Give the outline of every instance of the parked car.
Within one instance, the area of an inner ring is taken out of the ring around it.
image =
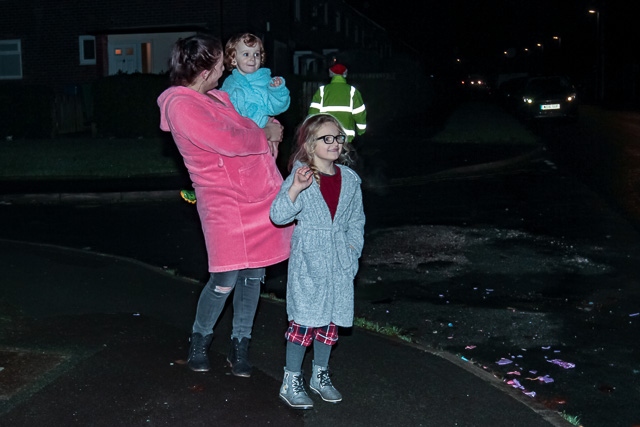
[[[523,87],[516,91],[516,99],[519,104],[516,108],[519,115],[525,119],[559,119],[574,120],[578,118],[579,102],[576,89],[568,77],[564,76],[555,75],[553,76],[543,76],[529,77]]]

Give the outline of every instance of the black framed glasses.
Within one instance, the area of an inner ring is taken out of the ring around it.
[[[338,135],[326,135],[316,138],[316,140],[323,140],[325,144],[331,144],[335,141],[339,144],[344,144],[346,140],[346,136],[344,134],[340,134]]]

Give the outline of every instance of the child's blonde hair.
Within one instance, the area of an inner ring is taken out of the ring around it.
[[[224,52],[224,64],[227,71],[232,71],[235,67],[232,63],[236,59],[237,45],[243,41],[246,46],[253,47],[257,44],[259,45],[260,53],[260,67],[264,65],[266,57],[262,40],[257,36],[251,33],[241,33],[233,36],[227,41]]]
[[[301,124],[296,131],[295,142],[295,150],[290,158],[288,167],[291,172],[294,162],[299,161],[306,164],[310,167],[314,174],[315,179],[319,184],[319,173],[313,162],[316,146],[320,142],[317,140],[320,127],[327,123],[332,123],[339,129],[340,133],[346,135],[344,128],[341,124],[333,115],[323,113],[308,116]],[[355,152],[351,143],[345,140],[342,151],[336,163],[346,165],[350,165],[354,162],[352,156]]]

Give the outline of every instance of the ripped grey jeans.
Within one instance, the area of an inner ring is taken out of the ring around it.
[[[264,281],[265,273],[265,268],[255,268],[215,273],[211,273],[208,281],[200,295],[197,307],[196,315],[192,330],[193,333],[199,333],[204,336],[212,333],[229,295],[234,291],[233,304],[233,325],[231,338],[241,339],[246,338],[250,339],[255,315],[259,301],[261,285]]]

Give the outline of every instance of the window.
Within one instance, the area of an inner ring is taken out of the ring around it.
[[[21,45],[21,40],[0,40],[0,79],[22,79]]]
[[[95,36],[79,36],[79,43],[80,65],[96,65],[96,51]]]

